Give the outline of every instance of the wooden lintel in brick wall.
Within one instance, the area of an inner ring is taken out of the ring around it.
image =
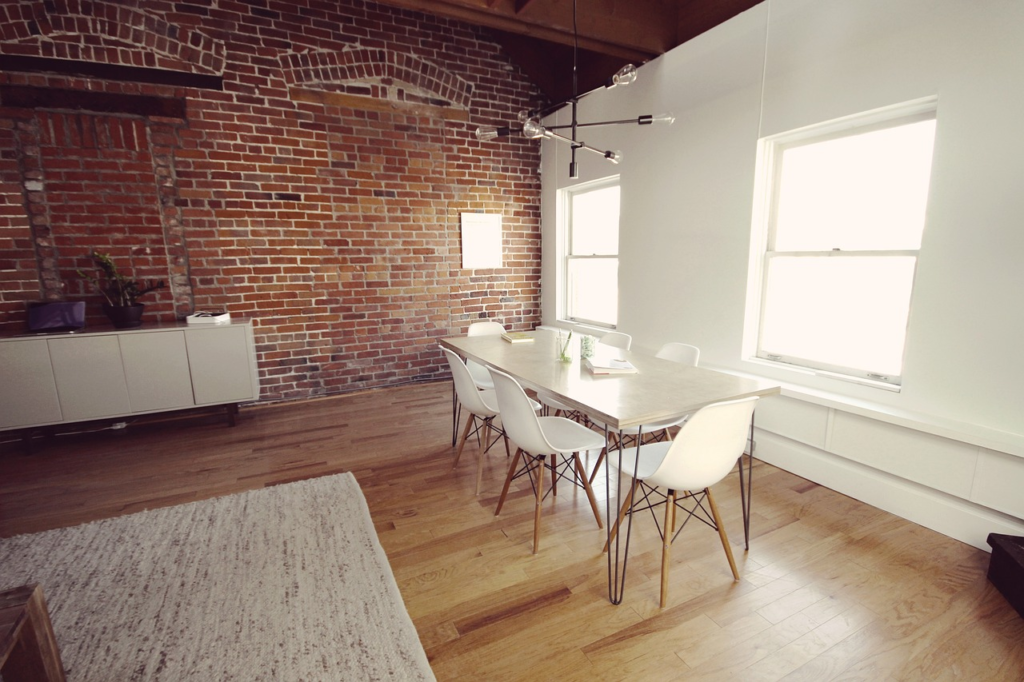
[[[61,59],[15,55],[0,55],[0,71],[30,73],[55,74],[72,77],[98,78],[112,81],[176,86],[223,91],[223,79],[220,75],[196,73],[163,69],[67,59]]]
[[[339,93],[328,92],[298,87],[290,87],[289,92],[291,100],[323,104],[360,110],[366,110],[400,112],[415,115],[427,116],[456,121],[469,121],[469,112],[463,109],[392,101],[369,97]]]
[[[33,109],[61,109],[87,111],[106,113],[127,113],[146,116],[154,116],[184,119],[186,115],[186,106],[184,98],[173,98],[142,95],[24,86],[0,85],[0,106],[7,107]]]

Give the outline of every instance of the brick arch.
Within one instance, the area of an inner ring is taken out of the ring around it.
[[[101,0],[85,3],[74,0],[48,0],[33,3],[19,16],[8,16],[0,48],[2,53],[4,43],[17,42],[21,47],[36,41],[39,51],[38,56],[83,61],[179,70],[193,73],[222,74],[225,66],[224,44],[200,33],[169,23],[140,10]],[[100,44],[94,45],[84,39],[76,42],[67,39],[76,36],[99,37]],[[127,50],[118,47],[125,45],[135,49]]]
[[[292,85],[347,92],[397,101],[410,99],[408,90],[431,103],[463,109],[469,108],[473,87],[456,75],[428,61],[413,55],[384,49],[356,47],[339,51],[302,52],[282,55],[280,59],[285,78]]]

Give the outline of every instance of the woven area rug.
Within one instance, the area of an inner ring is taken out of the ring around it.
[[[223,682],[230,680],[433,680],[432,672],[373,527],[362,491],[352,474],[340,474],[55,530],[0,540],[0,590],[38,581],[43,587],[63,661],[70,681],[198,680]]]

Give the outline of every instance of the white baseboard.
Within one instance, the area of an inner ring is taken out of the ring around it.
[[[755,434],[756,447],[755,456],[763,461],[841,493],[983,550],[992,551],[986,540],[989,533],[1024,535],[1024,523],[1014,518],[844,458],[757,428]]]

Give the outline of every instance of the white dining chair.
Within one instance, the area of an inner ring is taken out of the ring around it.
[[[459,440],[452,466],[452,471],[456,468],[469,435],[479,434],[482,429],[484,433],[477,468],[476,495],[480,493],[482,478],[484,456],[493,443],[489,438],[492,432],[504,440],[506,455],[510,455],[508,440],[504,430],[494,424],[494,420],[499,414],[496,396],[493,389],[479,390],[474,383],[467,366],[459,356],[450,350],[442,349],[448,361],[459,402],[467,413],[466,423]]]
[[[552,477],[552,494],[557,495],[557,480],[565,479],[584,489],[599,528],[603,528],[595,497],[580,460],[580,453],[592,450],[603,450],[605,442],[604,436],[568,418],[547,416],[538,417],[527,395],[515,378],[503,372],[490,369],[505,432],[516,446],[516,452],[510,465],[495,513],[499,514],[507,497],[511,482],[517,477],[530,475],[535,495],[533,554],[538,553],[540,536],[542,504],[546,496],[544,489],[545,472],[550,469]]]
[[[483,321],[470,324],[467,330],[467,336],[500,335],[506,332],[506,328],[501,324],[494,321]],[[493,388],[493,384],[487,368],[479,363],[471,359],[467,359],[466,364],[478,388],[482,389]]]
[[[624,350],[630,351],[632,339],[631,335],[625,333],[612,331],[606,333],[599,338],[599,343],[609,346]]]
[[[741,580],[711,488],[729,473],[745,450],[752,416],[758,397],[742,399],[711,404],[693,413],[673,440],[642,445],[621,451],[621,464],[609,456],[609,464],[632,478],[629,490],[605,546],[606,552],[627,514],[650,510],[662,540],[661,590],[660,607],[667,603],[671,545],[690,519],[696,519],[718,531],[734,580]],[[677,531],[675,516],[678,509],[687,515]],[[665,506],[663,522],[659,524],[655,508],[661,505]]]
[[[475,361],[467,358],[465,363],[470,372],[474,382],[479,389],[492,389],[493,385],[486,367]],[[504,325],[491,320],[471,323],[467,330],[467,336],[498,335],[505,333]],[[453,389],[453,410],[452,441],[453,447],[456,442],[457,426],[461,418],[461,404],[458,399],[457,394]]]
[[[656,357],[669,360],[690,366],[697,366],[699,361],[700,351],[698,347],[688,344],[677,342],[666,342],[659,350],[656,354]]]
[[[696,346],[675,342],[670,342],[663,345],[655,355],[659,358],[666,359],[689,366],[697,366],[700,352]],[[643,433],[657,441],[671,438],[671,429],[681,425],[689,418],[689,414],[678,418],[642,425]],[[614,440],[609,449],[613,450],[628,443],[630,439],[635,439],[640,436],[641,430],[639,425],[608,433]],[[603,457],[599,457],[592,470],[589,479],[592,484],[603,461]],[[592,426],[604,430],[606,425],[597,421],[593,421]]]
[[[494,421],[500,414],[494,389],[481,390],[477,389],[466,365],[458,355],[450,350],[442,348],[452,371],[453,381],[460,403],[468,413],[465,426],[459,439],[456,453],[452,465],[452,471],[456,468],[468,438],[474,435],[478,436],[483,430],[483,436],[478,460],[475,491],[478,496],[481,490],[484,458],[486,454],[499,438],[503,439],[507,457],[510,456],[508,438],[501,424]],[[530,399],[531,407],[535,412],[541,408],[540,403]]]

